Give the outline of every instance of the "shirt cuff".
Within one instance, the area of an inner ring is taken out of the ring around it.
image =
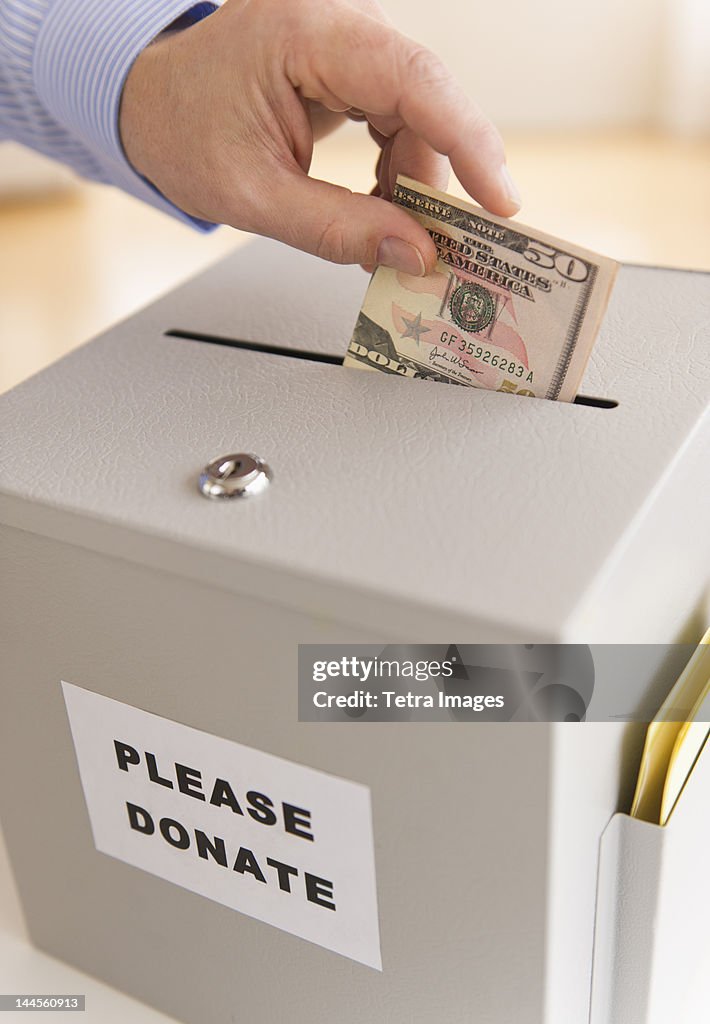
[[[158,208],[201,230],[210,230],[215,225],[189,216],[168,200],[149,182],[134,170],[125,156],[119,134],[119,107],[125,79],[135,59],[159,34],[178,20],[181,29],[216,11],[218,4],[191,0],[89,0],[54,0],[47,13],[36,43],[33,59],[33,71],[37,94],[49,113],[78,139],[98,160],[102,173],[101,180],[118,186]]]

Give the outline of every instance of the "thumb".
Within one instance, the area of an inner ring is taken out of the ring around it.
[[[436,248],[426,230],[410,215],[400,208],[378,197],[354,193],[343,187],[311,178],[299,171],[289,170],[269,183],[269,214],[257,231],[334,263],[347,264],[384,265],[414,276],[421,276],[433,270],[436,262]]]

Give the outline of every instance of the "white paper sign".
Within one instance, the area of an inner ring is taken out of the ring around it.
[[[63,691],[96,849],[238,911],[378,970],[381,964],[370,798],[369,788],[149,713],[63,681]]]

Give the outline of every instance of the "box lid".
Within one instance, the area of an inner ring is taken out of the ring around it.
[[[566,404],[395,378],[310,360],[166,336],[170,329],[339,356],[344,354],[368,280],[362,270],[330,265],[267,240],[258,240],[0,398],[0,424],[4,453],[0,482],[0,522],[367,628],[372,634],[406,639],[643,641],[669,640],[710,577],[708,458],[710,445],[710,274],[623,266],[581,391],[619,403],[614,409]],[[275,479],[266,494],[244,501],[210,502],[197,492],[198,472],[213,457],[236,451],[256,452],[271,465]]]

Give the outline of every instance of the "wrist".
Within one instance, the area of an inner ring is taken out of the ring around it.
[[[156,110],[162,90],[155,84],[159,81],[158,66],[161,56],[158,51],[165,41],[162,34],[139,54],[127,74],[121,96],[118,120],[120,142],[127,160],[136,172],[153,183],[148,141],[155,133],[160,117],[160,109]]]
[[[201,178],[200,131],[204,115],[203,93],[207,86],[209,64],[204,59],[204,51],[209,52],[210,37],[206,42],[202,37],[205,31],[210,35],[209,18],[184,28],[172,26],[175,30],[163,32],[139,54],[126,76],[118,116],[119,135],[124,156],[135,173],[189,217],[203,221],[212,220],[198,207],[209,184]]]

